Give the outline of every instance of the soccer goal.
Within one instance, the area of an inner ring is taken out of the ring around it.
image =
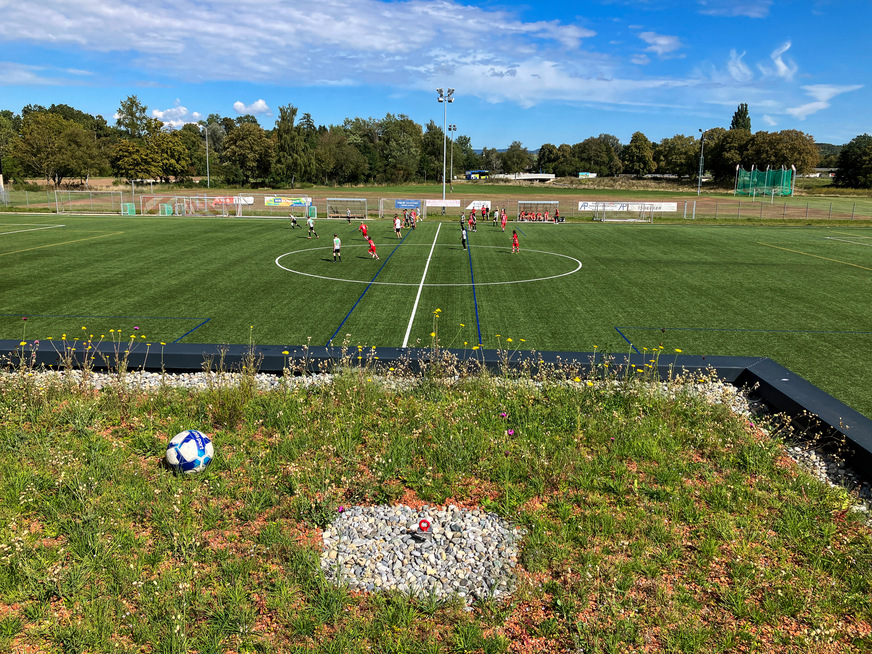
[[[55,190],[56,211],[58,214],[67,213],[111,213],[120,214],[122,210],[122,191],[87,191]]]
[[[204,196],[152,195],[143,195],[139,197],[140,203],[140,214],[145,215],[152,214],[186,216],[245,216],[245,210],[252,207],[254,203],[254,197],[245,195],[229,196]],[[168,214],[167,204],[173,212]]]
[[[364,198],[326,198],[327,208],[327,218],[336,218],[343,219],[362,220],[367,218],[367,200]]]
[[[564,217],[559,215],[559,201],[549,201],[540,200],[536,201],[519,201],[516,220],[530,222],[542,222],[554,224],[559,220],[562,221]]]
[[[666,212],[677,212],[677,203],[647,202],[579,202],[578,211],[583,215],[589,211],[593,220],[603,222],[653,222],[655,214]]]

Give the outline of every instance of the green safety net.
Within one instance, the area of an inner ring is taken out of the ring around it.
[[[739,195],[751,196],[760,195],[772,195],[787,196],[792,195],[792,170],[782,169],[759,170],[755,169],[748,171],[741,168],[738,172],[735,192]]]

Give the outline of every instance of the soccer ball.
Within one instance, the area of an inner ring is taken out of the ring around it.
[[[194,430],[186,430],[175,435],[168,444],[166,451],[166,460],[168,464],[174,471],[188,474],[200,472],[206,468],[214,456],[214,449],[211,439],[201,432]]]

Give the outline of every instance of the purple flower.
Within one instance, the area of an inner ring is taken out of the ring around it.
[[[35,340],[34,343],[34,345],[38,345],[39,344],[39,340]]]
[[[134,330],[138,330],[140,329],[137,325],[136,327],[135,325]]]
[[[500,415],[501,418],[505,418],[507,417],[507,413],[505,412],[501,412]]]
[[[341,513],[345,511],[344,506],[339,506],[338,508],[338,512]]]
[[[27,321],[28,318],[25,316],[23,316],[22,319],[23,321]]]
[[[510,429],[506,431],[509,436],[515,435],[513,434],[515,433],[513,429]]]

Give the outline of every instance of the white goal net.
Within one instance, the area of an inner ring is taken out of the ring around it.
[[[327,207],[327,219],[332,218],[352,220],[363,220],[367,218],[367,200],[364,198],[326,198]]]
[[[66,213],[112,213],[119,214],[122,210],[122,191],[89,191],[55,190],[55,197],[56,210],[57,214]]]

